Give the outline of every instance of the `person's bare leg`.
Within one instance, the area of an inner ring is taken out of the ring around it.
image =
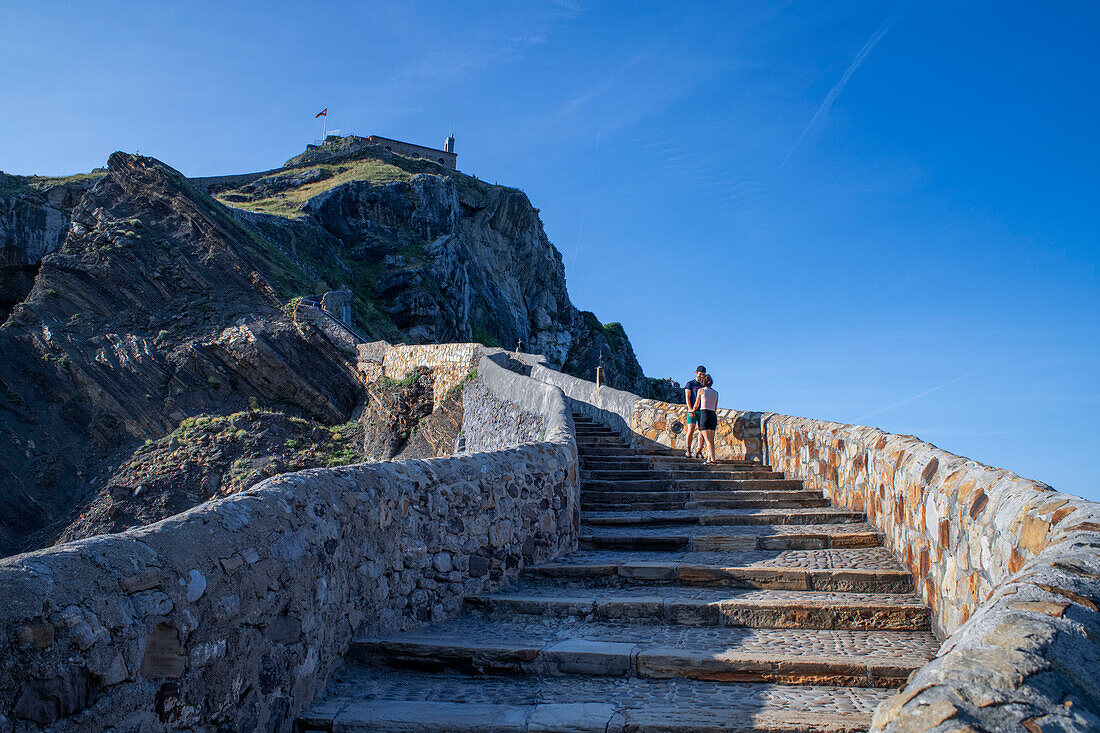
[[[692,453],[692,447],[693,439],[695,431],[695,422],[687,424],[687,428],[686,443],[687,455],[690,457]]]
[[[714,439],[715,431],[711,430],[706,430],[701,432],[705,441],[709,455],[709,461],[713,463],[716,462]]]

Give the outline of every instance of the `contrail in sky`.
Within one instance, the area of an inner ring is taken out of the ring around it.
[[[585,201],[582,210],[578,228],[574,254],[570,263],[569,272],[573,272],[575,268],[575,264],[580,250],[584,224],[588,208],[591,198],[590,186],[586,186]],[[594,154],[591,159],[595,161],[597,157],[601,131],[597,131],[595,139],[595,145]]]
[[[908,403],[960,381],[961,381],[996,366],[999,362],[995,362],[926,390],[922,392],[885,407],[871,412],[854,419],[853,424],[861,424],[863,420],[878,415]]]
[[[779,167],[783,167],[791,156],[803,138],[815,123],[819,116],[829,109],[841,92],[851,77],[867,57],[873,48],[899,18],[906,8],[911,0],[902,0],[894,8],[890,14],[866,42],[852,62],[847,68],[841,78],[831,89],[824,100],[801,133]]]

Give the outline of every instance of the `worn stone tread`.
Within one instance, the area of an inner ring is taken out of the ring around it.
[[[628,509],[635,511],[659,511],[680,509],[691,510],[765,509],[773,510],[820,507],[829,507],[829,501],[820,497],[803,497],[785,498],[781,496],[764,497],[735,496],[715,499],[693,500],[659,499],[645,501],[639,500],[618,500],[614,499],[598,500],[582,498],[582,508],[593,511],[620,511]]]
[[[597,466],[582,468],[582,476],[600,480],[627,480],[637,478],[658,478],[672,480],[710,478],[734,478],[783,479],[785,474],[778,471],[770,471],[753,467],[733,468],[720,468],[709,466],[694,466],[681,468],[623,467],[607,467]]]
[[[920,630],[929,628],[930,610],[913,594],[804,591],[723,587],[719,588],[672,585],[637,586],[621,588],[593,586],[571,581],[567,582],[523,582],[505,591],[467,597],[467,604],[498,617],[511,617],[517,614],[540,614],[550,617],[571,617],[611,620],[633,619],[638,622],[766,628],[788,628]]]
[[[884,547],[855,549],[776,550],[720,552],[682,552],[603,550],[581,550],[552,562],[531,566],[524,571],[524,575],[582,579],[595,582],[664,582],[709,585],[726,585],[782,589],[909,593],[912,589],[912,578]]]
[[[606,480],[589,478],[584,481],[585,490],[624,491],[658,491],[666,489],[673,489],[681,491],[696,491],[720,489],[734,490],[739,489],[766,490],[803,490],[804,486],[802,480],[743,478],[727,478],[706,476],[702,478],[680,479],[644,479]]]
[[[520,620],[486,619],[470,613],[457,619],[413,632],[355,639],[351,655],[362,662],[376,661],[416,667],[441,666],[480,671],[502,671],[535,674],[623,674],[653,678],[682,677],[744,681],[777,681],[789,684],[846,684],[858,686],[900,686],[911,672],[933,658],[939,642],[927,631],[760,629],[612,623],[587,623],[572,619],[534,617]]]
[[[677,678],[664,680],[608,677],[471,676],[455,673],[385,672],[354,666],[343,669],[320,700],[298,719],[304,730],[322,730],[340,733],[355,731],[668,731],[815,731],[837,733],[867,729],[874,708],[893,692],[887,689],[718,682]]]
[[[638,491],[600,488],[587,488],[581,491],[581,497],[606,501],[627,502],[635,500],[642,501],[681,500],[746,499],[823,499],[819,492],[800,488],[794,489],[766,490],[732,487],[723,489],[681,490],[677,488]]]
[[[596,526],[582,525],[580,536],[581,547],[587,549],[655,549],[705,552],[712,551],[876,547],[882,545],[882,535],[874,526],[866,523],[849,524],[714,526],[692,525],[622,526]]]
[[[532,570],[554,566],[616,566],[629,563],[714,566],[719,567],[775,567],[807,569],[869,569],[907,572],[885,547],[873,548],[711,552],[668,552],[583,550],[571,553],[548,563],[532,566]]]
[[[844,522],[862,522],[866,519],[864,513],[830,507],[816,508],[792,508],[772,510],[756,510],[752,509],[732,510],[728,509],[716,510],[697,509],[685,510],[615,511],[589,511],[585,513],[585,521],[592,525],[618,526],[658,524],[741,525],[768,524],[830,524]]]

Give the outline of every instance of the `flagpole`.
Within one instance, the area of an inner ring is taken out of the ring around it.
[[[323,116],[323,123],[322,145],[325,143],[327,135],[327,107],[326,112]]]

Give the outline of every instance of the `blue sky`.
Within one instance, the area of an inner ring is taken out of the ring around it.
[[[58,174],[89,170],[118,148],[156,156],[191,176],[260,170],[278,165],[321,133],[313,113],[328,106],[330,127],[436,145],[454,129],[461,170],[526,190],[564,258],[573,303],[624,325],[648,374],[686,380],[700,360],[714,373],[723,405],[875,425],[1100,500],[1094,467],[1100,423],[1100,225],[1097,220],[1100,8],[1093,3],[852,1],[848,2],[546,3],[7,3],[0,36],[0,168],[11,173]]]

